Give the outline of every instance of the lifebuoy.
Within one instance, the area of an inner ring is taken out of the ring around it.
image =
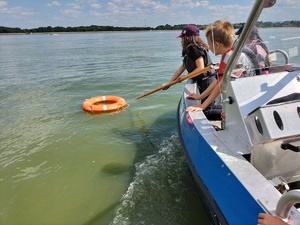
[[[99,96],[88,99],[86,99],[83,104],[82,107],[84,110],[89,112],[96,113],[108,112],[120,110],[122,108],[126,105],[126,101],[122,98],[117,96]],[[107,104],[100,104],[102,103],[109,103]]]

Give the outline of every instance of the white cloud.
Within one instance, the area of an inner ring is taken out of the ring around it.
[[[27,9],[23,7],[19,6],[18,7],[8,8],[4,8],[0,9],[0,12],[6,14],[10,15],[12,17],[17,18],[21,18],[29,16],[32,16],[37,14],[39,14],[34,11],[35,10],[29,9]]]
[[[68,9],[64,10],[61,10],[61,13],[67,16],[76,18],[80,16],[81,14],[82,16],[82,12],[78,10]]]
[[[154,14],[159,11],[161,12],[165,12],[169,10],[168,6],[159,2],[157,2],[149,0],[143,0],[139,1],[133,0],[113,0],[109,2],[108,1],[108,6],[107,8],[110,13],[132,14],[134,15],[139,12],[140,13],[145,13],[150,12],[148,13]]]
[[[90,10],[89,15],[97,17],[100,17],[102,14],[96,11],[91,11]]]
[[[90,6],[95,9],[101,8],[101,4],[97,3],[92,3]]]
[[[53,2],[46,5],[46,6],[51,7],[58,6],[62,5],[58,2],[56,1],[53,1]]]
[[[6,1],[0,0],[0,8],[2,8],[7,5],[7,2]]]
[[[76,2],[85,3],[92,4],[93,3],[97,3],[97,0],[76,0]]]
[[[200,24],[209,24],[218,19],[226,19],[233,23],[240,22],[245,22],[252,7],[254,0],[250,0],[247,2],[234,0],[230,1],[189,0],[48,0],[49,4],[45,3],[47,1],[35,1],[31,4],[31,8],[24,7],[25,2],[31,2],[32,0],[13,1],[5,0],[0,0],[0,12],[1,20],[6,25],[23,26],[27,27],[33,19],[38,26],[46,26],[54,23],[58,24],[58,18],[62,26],[69,26],[70,25],[75,26],[79,24],[100,24],[116,26],[143,26],[147,23],[147,26],[155,27],[162,24],[169,24],[171,25],[193,23]],[[283,20],[298,20],[300,7],[299,0],[287,0],[284,2],[277,1],[275,6],[264,10],[259,20],[266,21]],[[34,15],[42,14],[48,18],[34,17]],[[45,13],[45,6],[53,8]],[[282,13],[283,9],[290,14]]]
[[[173,0],[171,4],[171,6],[178,9],[183,8],[188,8],[192,9],[195,8],[200,7],[204,8],[209,6],[209,1],[199,1],[201,2],[190,0],[185,1],[183,0]]]
[[[70,6],[72,8],[76,10],[83,9],[82,5],[81,7],[80,4],[76,3],[69,3],[68,6]]]

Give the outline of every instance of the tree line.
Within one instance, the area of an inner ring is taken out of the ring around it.
[[[72,32],[90,32],[113,31],[136,31],[159,30],[181,30],[186,24],[181,24],[172,26],[172,25],[167,24],[165,25],[160,25],[154,28],[148,27],[125,27],[103,26],[94,25],[88,26],[66,27],[59,26],[53,27],[50,26],[28,29],[15,28],[0,26],[0,33],[18,33],[23,34],[37,33]],[[300,21],[296,20],[291,21],[277,22],[263,22],[259,21],[256,23],[257,27],[263,28],[278,27],[300,27]],[[245,23],[236,23],[232,25],[236,29],[240,27]],[[205,29],[208,25],[197,25],[201,31],[202,30]]]

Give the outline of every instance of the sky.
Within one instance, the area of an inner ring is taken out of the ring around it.
[[[18,27],[22,29],[27,29],[50,26],[54,27],[59,26],[68,27],[97,25],[102,26],[141,27],[145,26],[154,28],[160,25],[194,24],[209,24],[218,19],[226,19],[233,23],[245,22],[248,15],[251,10],[254,0],[210,0],[206,1],[196,0],[57,0],[53,1],[49,0],[0,0],[0,26],[11,27]],[[275,6],[266,10],[258,21],[273,21],[300,20],[300,0],[278,0]]]

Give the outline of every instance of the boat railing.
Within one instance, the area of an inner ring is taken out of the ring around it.
[[[256,1],[249,16],[241,34],[237,42],[235,49],[230,58],[225,70],[224,74],[226,75],[223,80],[223,91],[227,90],[226,89],[226,85],[229,81],[231,72],[233,70],[234,66],[235,65],[239,55],[241,54],[243,47],[246,44],[247,38],[250,35],[251,31],[259,17],[263,9],[263,8],[267,8],[273,6],[276,2],[276,0],[265,0],[261,1]]]
[[[284,219],[288,219],[290,212],[292,208],[295,204],[300,203],[300,191],[299,189],[297,190],[292,190],[287,192],[282,195],[277,204],[276,209],[276,215]]]
[[[273,61],[277,60],[277,53],[279,53],[283,55],[285,59],[285,63],[286,65],[290,64],[289,56],[288,56],[287,52],[281,49],[277,49],[270,51],[269,56],[271,59],[271,61]]]
[[[244,26],[244,28],[238,40],[234,50],[229,60],[225,70],[224,73],[224,77],[222,80],[222,89],[223,99],[227,99],[226,92],[226,88],[228,83],[230,79],[230,76],[238,59],[238,58],[242,52],[243,48],[246,44],[247,38],[250,34],[252,29],[255,25],[255,24],[259,17],[263,9],[266,8],[273,6],[276,2],[276,0],[263,0],[261,1],[256,1]],[[223,109],[223,113],[226,113],[226,104],[223,104],[222,111]],[[226,120],[222,121],[222,129],[225,129],[225,121]]]

